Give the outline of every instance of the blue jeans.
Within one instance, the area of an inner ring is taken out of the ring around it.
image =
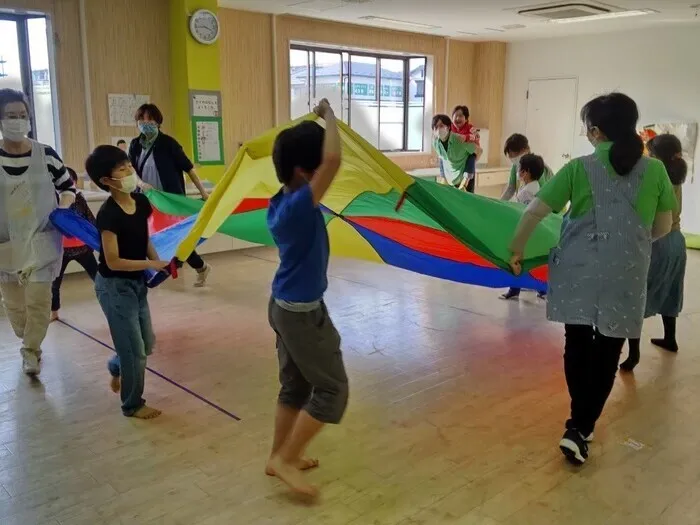
[[[107,319],[116,354],[108,363],[108,370],[113,377],[121,377],[121,393],[122,411],[125,416],[131,416],[145,404],[143,397],[147,356],[152,353],[155,341],[147,299],[147,289],[145,281],[123,278],[105,278],[98,273],[95,280],[95,288],[98,301]]]

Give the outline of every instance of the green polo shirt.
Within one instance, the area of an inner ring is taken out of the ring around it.
[[[513,164],[511,167],[508,185],[518,189],[519,182],[518,171],[518,164]],[[544,186],[554,175],[551,169],[546,165],[544,171],[539,181],[540,186]]]
[[[536,196],[554,210],[561,210],[570,200],[571,204],[570,213],[573,219],[584,215],[594,207],[593,195],[588,176],[581,158],[576,158],[564,166],[540,191]],[[678,205],[671,182],[662,162],[656,159],[651,159],[642,177],[635,209],[645,226],[651,227],[657,213],[676,210]],[[609,154],[612,143],[608,142],[597,145],[595,153],[606,166],[611,177],[618,177],[609,161]]]
[[[443,168],[445,173],[445,177],[451,184],[456,186],[461,183],[464,176],[467,158],[476,152],[476,145],[471,142],[465,142],[463,138],[458,133],[451,132],[447,141],[447,150],[438,138],[434,139],[433,146],[439,157],[443,162]]]

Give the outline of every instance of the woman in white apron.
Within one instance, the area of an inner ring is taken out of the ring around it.
[[[638,110],[635,102],[624,94],[614,93],[596,98],[584,106],[581,115],[589,140],[595,148],[594,154],[572,160],[542,189],[528,207],[518,227],[511,247],[513,272],[519,273],[526,243],[539,221],[553,211],[560,211],[570,200],[571,206],[564,218],[559,245],[550,253],[547,319],[565,324],[564,368],[572,409],[559,447],[571,464],[582,465],[588,457],[588,444],[613,386],[622,348],[626,338],[638,338],[641,334],[646,298],[646,283],[650,260],[652,239],[665,235],[671,230],[672,212],[678,205],[663,162],[643,156],[643,144],[636,131]]]
[[[60,271],[62,259],[62,237],[49,221],[49,215],[58,205],[68,208],[75,198],[75,188],[61,160],[53,149],[29,139],[30,125],[30,110],[27,100],[21,92],[3,88],[0,92],[0,289],[5,312],[14,332],[22,342],[23,371],[30,376],[40,372],[41,348],[50,321],[51,284]]]

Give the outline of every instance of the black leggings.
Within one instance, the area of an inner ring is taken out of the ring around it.
[[[187,258],[187,262],[189,266],[198,271],[201,271],[205,266],[205,262],[197,252],[193,251],[191,255]]]
[[[591,435],[613,387],[621,351],[626,339],[603,336],[597,329],[590,326],[566,324],[565,329],[565,344],[564,365],[567,384],[571,400],[571,415],[566,424],[566,428],[578,430],[583,436]]]
[[[73,257],[63,257],[62,267],[58,276],[52,283],[52,303],[51,310],[56,311],[60,310],[60,289],[66,268],[70,261],[77,261],[85,270],[94,282],[97,272],[98,264],[92,251],[85,251],[85,252]]]

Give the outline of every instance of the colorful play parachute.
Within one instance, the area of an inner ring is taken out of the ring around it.
[[[521,205],[497,201],[411,176],[407,174],[343,123],[339,123],[343,152],[342,169],[322,202],[333,256],[347,257],[388,264],[412,271],[453,281],[497,288],[512,286],[541,290],[546,289],[548,252],[558,241],[562,218],[552,215],[540,224],[529,242],[523,263],[524,273],[515,277],[509,270],[509,243],[523,210]],[[183,262],[198,244],[218,232],[254,243],[272,246],[273,242],[266,225],[266,210],[269,199],[280,189],[271,160],[272,145],[281,127],[245,143],[206,203],[185,197],[152,191],[147,194],[158,213],[155,220],[166,226],[187,216],[194,222],[181,239],[174,255]],[[314,114],[303,119],[317,119]]]

